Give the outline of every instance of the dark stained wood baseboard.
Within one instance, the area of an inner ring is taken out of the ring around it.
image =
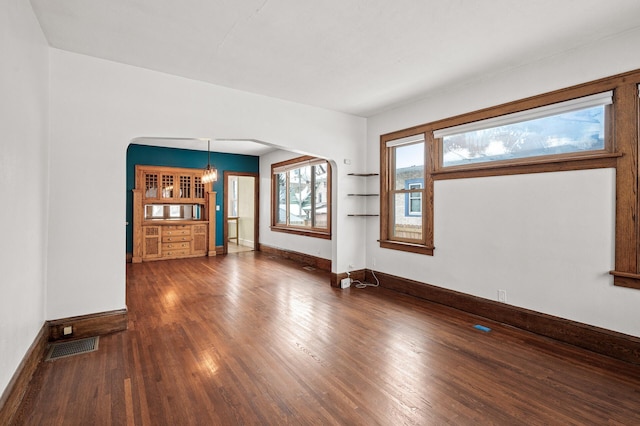
[[[126,253],[126,263],[132,263],[133,255],[132,253]]]
[[[329,272],[331,271],[331,260],[293,251],[277,248],[262,244],[259,244],[259,251],[269,254],[274,255],[295,261],[303,264],[312,266],[318,269]]]
[[[35,371],[44,356],[47,344],[47,336],[48,332],[46,323],[45,322],[35,338],[1,396],[0,399],[0,425],[9,425],[12,419],[17,411]]]
[[[498,322],[508,325],[617,359],[636,364],[640,364],[640,338],[594,326],[479,297],[396,276],[375,271],[382,287],[448,306]],[[373,279],[371,271],[366,270],[366,279],[372,283]]]
[[[8,425],[15,414],[25,394],[30,381],[37,367],[44,357],[48,342],[66,339],[75,339],[113,333],[127,329],[127,309],[119,310],[86,315],[55,320],[46,321],[27,352],[0,398],[0,425]],[[64,326],[73,326],[73,333],[67,336],[63,335]]]
[[[215,251],[214,253],[209,253],[209,256],[221,255],[225,254],[224,247],[225,246],[216,246]]]
[[[52,341],[90,337],[98,335],[103,335],[126,330],[128,325],[127,313],[126,309],[111,311],[47,321],[48,331],[48,340]],[[66,326],[72,326],[73,330],[72,334],[65,336],[63,331]]]

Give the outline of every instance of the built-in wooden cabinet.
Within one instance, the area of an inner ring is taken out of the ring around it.
[[[133,193],[133,240],[134,244],[132,262],[137,263],[144,261],[160,260],[211,255],[215,255],[215,211],[216,193],[211,190],[211,184],[204,184],[201,179],[202,170],[181,168],[136,165],[136,184]]]
[[[184,169],[164,167],[159,167],[155,168],[146,166],[142,166],[136,173],[136,178],[140,180],[136,182],[136,188],[144,191],[144,197],[147,201],[170,202],[175,202],[179,203],[204,201],[208,190],[211,190],[201,180],[202,171],[197,169]]]

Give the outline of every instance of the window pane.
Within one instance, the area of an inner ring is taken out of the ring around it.
[[[331,182],[331,173],[329,164],[326,160],[305,156],[278,163],[272,164],[272,184],[274,188],[271,199],[273,212],[272,225],[276,231],[321,238],[330,238],[331,208],[330,192]],[[307,232],[310,228],[318,232]]]
[[[281,173],[277,175],[277,195],[278,203],[277,224],[286,224],[287,210],[287,200],[286,179],[287,173]]]
[[[393,198],[392,202],[393,202],[392,210],[393,216],[391,219],[391,232],[393,238],[407,239],[422,240],[422,215],[420,211],[410,215],[405,215],[406,207],[406,200],[409,194],[405,193],[396,193]]]
[[[327,211],[328,207],[327,198],[327,167],[324,165],[318,165],[314,167],[315,171],[315,185],[314,189],[315,203],[315,227],[320,228],[328,228]]]
[[[422,210],[422,200],[421,193],[410,193],[409,196],[409,214],[412,215],[420,215]]]
[[[311,166],[306,166],[298,169],[291,170],[289,173],[290,185],[289,220],[289,225],[304,226],[311,226]]]
[[[181,216],[181,206],[179,205],[170,205],[169,208],[169,217],[172,218],[180,218]]]
[[[553,116],[492,128],[443,137],[443,167],[467,164],[480,163],[521,158],[604,149],[604,106],[594,107]]]
[[[399,146],[394,148],[395,159],[394,168],[394,185],[395,189],[403,189],[408,188],[405,183],[408,180],[414,180],[423,178],[424,174],[424,142]]]

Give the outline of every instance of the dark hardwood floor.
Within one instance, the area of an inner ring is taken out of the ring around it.
[[[481,319],[465,313],[379,288],[341,290],[329,287],[329,273],[303,270],[301,265],[254,252],[233,255],[127,265],[129,331],[102,337],[97,352],[41,363],[17,415],[16,425],[228,425],[243,424],[438,425],[442,424],[561,425],[640,424],[640,366],[631,365]],[[488,334],[472,327],[480,323],[493,329]]]

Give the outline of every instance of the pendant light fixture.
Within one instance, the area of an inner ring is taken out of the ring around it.
[[[209,183],[217,181],[218,173],[216,168],[211,166],[210,161],[210,139],[208,139],[208,150],[207,148],[208,156],[208,161],[206,169],[204,169],[202,177],[202,182],[205,183]]]

